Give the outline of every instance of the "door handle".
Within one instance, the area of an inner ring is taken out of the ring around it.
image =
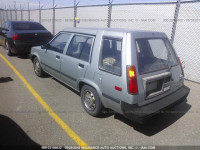
[[[80,68],[84,68],[84,65],[79,63],[78,66]]]
[[[59,60],[60,58],[60,56],[56,55],[56,60]]]

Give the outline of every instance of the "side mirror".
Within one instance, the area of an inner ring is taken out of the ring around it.
[[[41,49],[49,49],[50,45],[48,43],[43,45],[42,44]]]

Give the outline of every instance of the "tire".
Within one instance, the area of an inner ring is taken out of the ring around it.
[[[10,47],[8,41],[6,41],[5,44],[5,46],[7,53],[8,56],[12,56],[13,54],[10,49]]]
[[[37,57],[35,57],[33,61],[33,66],[35,74],[39,77],[43,77],[45,74],[45,73],[41,67],[40,63]]]
[[[88,114],[95,117],[99,116],[102,112],[103,108],[103,104],[101,102],[101,100],[100,100],[98,95],[95,89],[87,85],[84,85],[81,90],[81,100],[83,107]]]

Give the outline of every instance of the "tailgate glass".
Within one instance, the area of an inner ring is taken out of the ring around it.
[[[166,38],[160,39],[143,38],[141,39],[136,39],[137,55],[138,59],[139,69],[140,74],[144,74],[147,73],[164,69],[169,68],[173,66],[178,64],[176,56],[172,47],[168,39]]]

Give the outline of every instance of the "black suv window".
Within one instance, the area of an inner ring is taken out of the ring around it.
[[[44,28],[41,24],[34,22],[13,22],[12,25],[14,30],[46,30],[46,28]]]
[[[121,54],[122,46],[122,42],[121,40],[111,39],[103,39],[102,44],[99,67],[100,69],[117,75],[121,75]]]
[[[50,46],[50,48],[48,49],[61,53],[63,53],[64,49],[66,45],[66,44],[70,38],[71,34],[65,33],[60,33],[58,36],[53,39],[53,41],[51,41]]]
[[[92,45],[93,41],[94,38],[92,37],[85,36],[79,35],[75,35],[70,43],[70,45],[69,46],[66,54],[76,58],[78,58],[85,61],[89,61],[89,58]]]

